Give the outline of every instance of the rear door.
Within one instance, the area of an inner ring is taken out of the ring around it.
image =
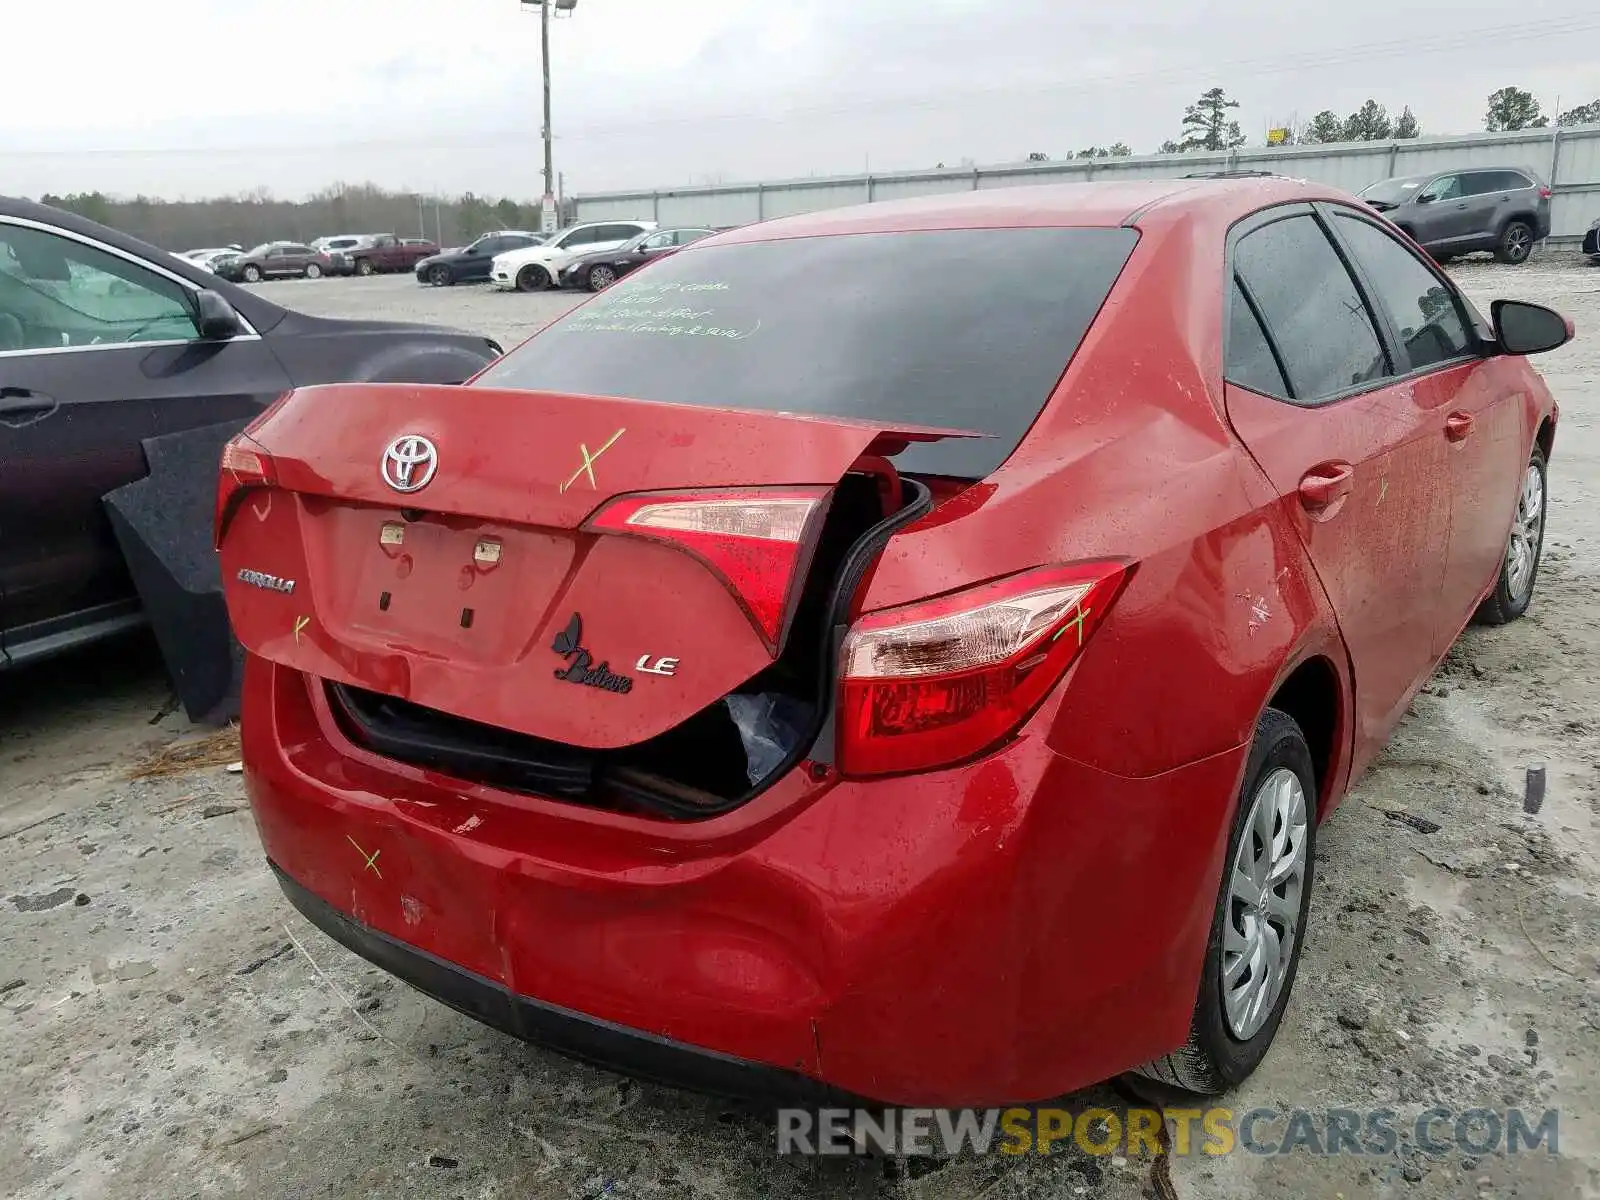
[[[1281,497],[1284,511],[1302,538],[1339,621],[1355,678],[1354,768],[1359,770],[1376,754],[1435,660],[1451,501],[1442,404],[1436,392],[1400,375],[1387,326],[1331,239],[1322,218],[1306,205],[1270,210],[1235,229],[1230,244],[1230,305],[1226,350],[1226,404],[1231,423]]]
[[[1466,206],[1467,220],[1461,232],[1462,236],[1488,245],[1497,235],[1502,213],[1508,213],[1511,193],[1508,184],[1508,171],[1470,171],[1462,173],[1463,191]]]
[[[29,222],[0,219],[0,464],[0,588],[5,594],[6,651],[14,659],[45,652],[72,627],[130,611],[133,593],[100,497],[147,472],[140,440],[169,432],[248,417],[288,386],[288,379],[262,340],[251,333],[229,342],[203,343],[195,336],[193,288],[175,275],[97,243]]]

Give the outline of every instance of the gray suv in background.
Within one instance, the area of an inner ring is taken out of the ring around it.
[[[1550,235],[1550,188],[1537,174],[1525,168],[1475,168],[1389,179],[1374,183],[1359,193],[1361,198],[1408,234],[1440,262],[1472,251],[1493,251],[1498,261],[1515,264],[1525,262],[1536,242]]]

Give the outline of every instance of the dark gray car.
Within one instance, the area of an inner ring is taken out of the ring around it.
[[[1374,183],[1358,194],[1372,207],[1384,215],[1442,262],[1462,253],[1491,250],[1499,261],[1514,264],[1525,262],[1536,242],[1550,235],[1550,189],[1540,176],[1527,168],[1477,168],[1395,178]]]
[[[141,622],[140,604],[101,498],[147,475],[146,442],[228,423],[240,426],[290,387],[345,381],[458,383],[495,359],[500,347],[483,337],[419,325],[319,318],[290,311],[141,241],[52,207],[0,197],[0,669],[106,636]],[[203,556],[210,551],[206,513],[181,535]],[[215,490],[215,457],[206,462],[198,488]]]

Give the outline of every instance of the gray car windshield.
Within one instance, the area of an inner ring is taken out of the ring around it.
[[[1123,228],[1020,228],[841,235],[693,247],[620,282],[493,364],[475,382],[480,386],[611,396],[702,406],[810,413],[881,422],[887,428],[921,424],[974,431],[992,436],[912,445],[895,459],[902,470],[968,478],[986,476],[1016,448],[1054,389],[1137,242],[1137,231]]]
[[[1397,204],[1403,203],[1415,195],[1430,176],[1418,176],[1385,180],[1370,185],[1359,193],[1360,198],[1384,203]]]

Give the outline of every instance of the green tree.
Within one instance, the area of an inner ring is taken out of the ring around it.
[[[1589,103],[1576,107],[1560,114],[1557,119],[1557,124],[1562,126],[1591,123],[1600,123],[1600,98]]]
[[[1406,106],[1394,125],[1393,137],[1397,139],[1411,139],[1419,137],[1421,132],[1419,123],[1410,107]]]
[[[1540,104],[1531,93],[1516,87],[1504,87],[1488,95],[1484,127],[1489,131],[1512,131],[1530,128],[1547,127],[1548,121],[1542,114]]]
[[[1118,141],[1107,148],[1107,152],[1110,157],[1124,157],[1131,156],[1133,152],[1130,146],[1125,143]]]
[[[1373,141],[1388,140],[1393,134],[1394,126],[1385,108],[1370,98],[1345,120],[1342,140],[1349,141]]]
[[[1227,98],[1224,88],[1214,87],[1204,92],[1194,103],[1186,107],[1183,122],[1183,134],[1179,144],[1181,149],[1218,151],[1235,148],[1243,144],[1245,139],[1238,122],[1228,118],[1229,111],[1240,108],[1240,102]]]
[[[1166,154],[1179,153],[1185,148],[1176,141],[1169,139],[1161,144],[1157,153]]]
[[[1315,115],[1300,131],[1299,140],[1303,143],[1334,143],[1344,140],[1344,123],[1332,110],[1323,110]]]

